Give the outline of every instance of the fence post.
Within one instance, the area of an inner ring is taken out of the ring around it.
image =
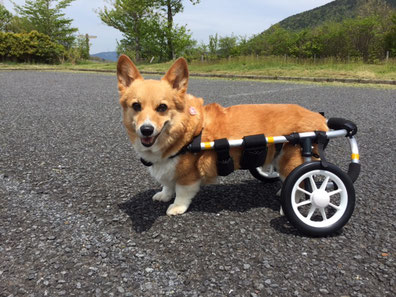
[[[389,55],[390,53],[388,50],[386,53],[386,61],[387,63],[389,59]]]

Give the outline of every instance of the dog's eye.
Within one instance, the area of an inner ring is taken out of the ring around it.
[[[142,107],[141,109],[141,104],[136,102],[132,104],[132,108],[137,112],[141,111]]]
[[[156,111],[159,112],[165,112],[168,108],[166,104],[161,104],[157,107]]]

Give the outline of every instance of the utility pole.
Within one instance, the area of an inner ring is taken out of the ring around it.
[[[86,58],[89,58],[90,52],[90,39],[96,39],[97,37],[98,36],[88,35],[90,34],[86,34],[84,35],[79,35],[79,37],[85,37],[85,47],[87,51],[87,55],[88,57]]]

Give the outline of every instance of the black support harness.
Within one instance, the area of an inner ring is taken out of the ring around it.
[[[196,153],[201,151],[201,145],[200,147],[201,142],[202,130],[201,133],[195,137],[193,138],[192,142],[182,147],[182,149],[180,150],[175,154],[169,157],[168,159],[172,159],[180,155],[182,155],[188,152]],[[145,160],[142,158],[140,158],[140,160],[144,166],[145,166],[149,167],[153,165],[153,163]]]

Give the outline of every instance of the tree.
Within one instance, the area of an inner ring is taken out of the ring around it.
[[[391,18],[392,24],[389,28],[389,31],[386,33],[385,38],[385,46],[386,50],[391,52],[394,57],[396,56],[396,14]]]
[[[174,43],[175,41],[175,33],[174,35],[175,29],[173,19],[175,15],[183,11],[184,7],[181,0],[159,0],[159,4],[161,8],[166,14],[166,31],[167,45],[167,49],[168,59],[170,60],[174,59],[175,53]],[[198,4],[201,0],[189,0],[193,5]]]
[[[358,12],[358,16],[365,18],[373,16],[377,16],[384,17],[388,16],[392,11],[392,9],[385,0],[360,0],[361,4],[359,7]]]
[[[225,58],[229,57],[230,56],[236,56],[240,54],[238,46],[238,37],[233,35],[229,37],[228,36],[219,38],[219,51],[220,57]]]
[[[210,55],[214,57],[217,55],[218,48],[219,42],[218,35],[217,33],[214,35],[210,35],[209,38],[209,42],[208,46]]]
[[[295,33],[287,30],[283,28],[278,25],[275,25],[269,30],[268,35],[264,36],[267,38],[265,38],[269,45],[268,47],[268,51],[267,53],[271,55],[289,55],[290,53],[290,49],[291,49],[293,45],[293,41]]]
[[[121,42],[122,47],[126,50],[128,47],[128,52],[134,52],[134,59],[137,61],[141,60],[143,51],[142,42],[146,39],[153,37],[151,32],[148,30],[150,27],[150,20],[153,21],[156,16],[153,9],[154,0],[116,0],[110,4],[112,4],[113,8],[104,7],[103,10],[99,10],[98,14],[103,22],[109,26],[113,27],[118,30],[123,34],[124,38]]]
[[[347,29],[342,23],[338,22],[326,22],[321,26],[316,28],[314,31],[321,45],[321,51],[317,54],[323,57],[330,57],[347,58],[350,48],[350,43],[347,38],[346,29]]]
[[[20,6],[11,1],[14,5],[16,11],[22,19],[26,19],[30,24],[31,28],[39,32],[49,36],[51,40],[68,48],[72,46],[75,39],[73,33],[77,32],[77,28],[71,28],[72,19],[65,18],[65,13],[61,12],[65,9],[75,0],[26,0],[25,5]]]
[[[183,53],[184,49],[192,45],[191,35],[188,31],[185,26],[175,26],[173,22],[173,16],[178,12],[182,11],[183,7],[181,0],[115,0],[111,3],[112,7],[105,7],[97,12],[104,23],[122,32],[124,39],[118,44],[117,51],[121,50],[134,54],[133,58],[137,61],[144,59],[151,59],[152,56],[157,57],[160,61],[172,59],[175,55],[179,55]],[[199,3],[196,1],[192,3]]]
[[[380,39],[382,38],[382,34],[379,30],[380,26],[379,24],[380,22],[378,17],[374,16],[372,17],[352,19],[343,22],[346,29],[346,34],[351,46],[352,55],[362,56],[364,62],[369,62],[369,59],[375,56],[379,56],[381,51],[382,50],[377,47],[382,45]]]
[[[90,56],[89,54],[90,50],[89,35],[87,34],[83,35],[79,35],[76,39],[75,46],[76,48],[79,52],[80,57],[83,59],[88,60]]]
[[[8,31],[9,25],[13,17],[11,13],[0,3],[0,31]]]

